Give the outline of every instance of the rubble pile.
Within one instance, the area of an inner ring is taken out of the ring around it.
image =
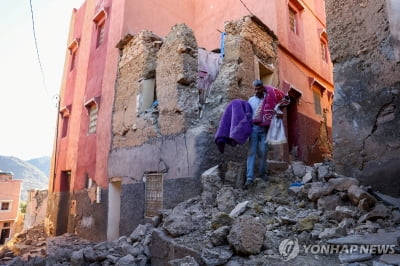
[[[202,173],[203,194],[181,203],[172,209],[162,211],[160,215],[143,225],[139,225],[130,236],[123,236],[117,240],[98,243],[79,241],[68,234],[59,237],[47,238],[46,247],[41,247],[40,252],[27,256],[21,253],[5,265],[213,265],[369,265],[382,266],[399,264],[400,214],[399,207],[377,197],[369,188],[361,186],[356,179],[339,175],[334,172],[334,166],[328,162],[307,166],[300,162],[292,162],[286,170],[271,174],[268,181],[256,180],[250,187],[244,187],[235,174],[239,172],[232,168],[222,172],[218,165]],[[389,246],[386,250],[362,252],[355,250],[362,245]],[[321,251],[321,247],[335,247],[334,249]]]
[[[3,246],[0,250],[0,257],[1,261],[6,261],[11,259],[16,256],[20,256],[25,259],[28,259],[28,256],[33,257],[38,256],[42,256],[46,254],[46,240],[47,236],[45,232],[43,222],[33,227],[28,230],[25,230],[20,233],[18,233]]]

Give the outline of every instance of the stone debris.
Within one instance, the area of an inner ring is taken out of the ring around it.
[[[129,236],[121,236],[118,240],[98,243],[90,242],[70,234],[54,237],[46,237],[42,225],[29,229],[18,235],[0,250],[0,265],[189,265],[341,265],[399,265],[400,213],[398,207],[376,198],[355,179],[334,174],[332,163],[326,162],[309,167],[299,162],[293,162],[288,166],[287,170],[270,174],[268,182],[256,179],[253,185],[245,189],[242,184],[231,182],[227,185],[220,167],[216,166],[204,172],[201,177],[203,188],[202,194],[180,203],[172,209],[163,210],[148,223],[139,225]],[[297,244],[300,251],[291,258],[284,257],[287,243]],[[362,252],[361,244],[374,249],[369,252]],[[296,191],[290,190],[291,184],[298,184]],[[323,251],[330,246],[337,249]],[[376,250],[381,247],[387,250]],[[226,173],[233,172],[227,169]]]

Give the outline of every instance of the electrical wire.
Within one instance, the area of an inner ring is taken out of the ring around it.
[[[32,2],[32,0],[29,0],[30,6],[31,16],[32,22],[33,34],[35,45],[37,57],[41,73],[43,85],[47,96],[50,97],[47,89],[45,77],[44,72],[41,61],[39,53],[38,44],[36,34],[34,16]]]

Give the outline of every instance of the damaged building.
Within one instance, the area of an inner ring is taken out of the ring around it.
[[[287,144],[272,148],[269,159],[286,161],[301,160],[309,164],[331,157],[332,103],[333,99],[332,66],[329,58],[324,6],[318,1],[269,1],[261,4],[257,1],[227,1],[217,4],[213,1],[186,1],[177,5],[177,0],[157,1],[147,4],[142,1],[104,1],[87,0],[80,8],[73,11],[63,78],[60,93],[59,118],[49,188],[46,224],[50,236],[70,232],[91,240],[115,239],[132,231],[137,225],[154,216],[163,208],[171,208],[180,202],[201,192],[200,175],[206,170],[216,165],[234,170],[239,180],[244,175],[247,146],[226,147],[222,154],[213,141],[221,116],[228,103],[235,99],[247,99],[255,93],[251,85],[254,79],[262,79],[264,83],[281,89],[292,98],[284,117],[288,140]],[[157,6],[157,17],[150,17]]]
[[[344,175],[356,177],[364,185],[371,186],[374,190],[394,196],[400,196],[400,182],[398,176],[400,169],[399,117],[400,67],[400,3],[394,0],[378,1],[344,1],[326,0],[329,36],[331,37],[330,48],[335,69],[334,75],[335,85],[335,92],[333,129],[334,155],[336,170]]]
[[[12,238],[15,233],[18,232],[18,224],[19,208],[21,192],[22,180],[18,180],[13,178],[14,174],[11,172],[6,172],[0,171],[0,227],[1,231],[0,238],[0,245],[3,245],[8,239]]]

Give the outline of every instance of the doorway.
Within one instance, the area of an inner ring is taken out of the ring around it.
[[[300,98],[302,94],[294,88],[290,88],[288,94],[290,98],[290,103],[287,109],[287,115],[288,135],[289,161],[293,161],[297,160],[302,157],[302,151],[300,145],[300,124],[300,120],[298,112],[298,106],[300,102]]]
[[[4,228],[1,230],[0,245],[3,245],[10,236],[10,228]]]
[[[112,241],[118,239],[119,237],[120,218],[121,212],[120,214],[121,206],[121,188],[122,188],[120,179],[117,181],[112,181],[109,183],[108,212],[107,238],[108,241]]]

